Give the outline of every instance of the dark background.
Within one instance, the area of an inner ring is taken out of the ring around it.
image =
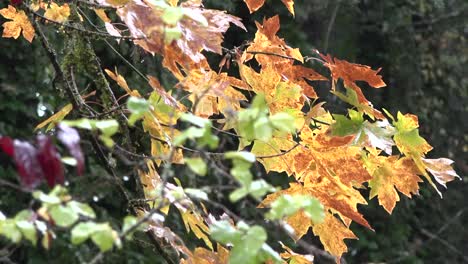
[[[429,158],[446,157],[454,160],[456,169],[462,180],[449,183],[442,200],[427,184],[423,184],[420,195],[410,199],[403,197],[391,216],[373,198],[368,206],[360,208],[376,232],[372,232],[356,225],[351,226],[360,240],[348,240],[349,253],[345,255],[346,263],[468,263],[468,171],[468,120],[467,116],[468,88],[468,3],[464,0],[358,0],[340,1],[310,0],[296,1],[296,18],[292,17],[279,0],[271,0],[252,17],[242,1],[224,1],[208,0],[205,7],[223,9],[242,18],[248,29],[247,33],[234,29],[227,33],[224,46],[230,48],[240,45],[247,39],[252,39],[255,32],[255,22],[279,13],[282,25],[279,35],[291,46],[300,47],[303,55],[312,55],[314,49],[353,62],[369,65],[373,68],[382,67],[382,75],[388,87],[381,89],[365,89],[365,93],[377,108],[384,108],[395,114],[398,110],[418,115],[421,127],[420,132],[434,148]],[[23,138],[32,138],[34,126],[68,103],[63,95],[52,87],[54,73],[38,41],[29,44],[25,40],[0,39],[0,134]],[[96,167],[88,178],[77,180],[72,187],[74,193],[82,193],[81,199],[119,219],[125,214],[119,200],[112,199],[112,190],[106,189],[106,181],[96,180],[101,170]],[[56,242],[50,253],[21,246],[15,253],[19,262],[40,263],[88,259],[92,247],[69,248],[65,238]],[[117,47],[121,53],[146,73],[158,76],[166,87],[174,82],[160,67],[160,58],[151,56],[123,42]],[[118,67],[120,72],[134,88],[145,85],[112,51],[97,39],[94,45],[106,68]],[[125,249],[109,255],[109,262],[146,262],[159,263],[149,249],[145,253],[130,242]],[[0,186],[0,210],[9,216],[27,205],[30,197]],[[0,156],[0,176],[15,181],[11,166],[4,156]],[[330,94],[324,94],[329,109],[340,111],[343,107]],[[62,40],[51,26],[48,33],[53,44],[60,48]],[[93,196],[99,196],[101,201],[93,203]],[[0,9],[8,4],[2,1]]]

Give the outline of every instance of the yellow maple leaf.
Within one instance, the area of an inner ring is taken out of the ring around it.
[[[412,160],[409,158],[403,158],[399,159],[398,156],[383,157],[383,156],[374,157],[370,157],[371,162],[366,162],[366,165],[371,172],[373,177],[371,181],[369,181],[369,186],[371,189],[369,198],[371,199],[376,196],[378,196],[379,204],[383,206],[388,213],[391,213],[397,203],[400,199],[396,189],[408,197],[410,197],[414,194],[418,194],[419,186],[417,185],[423,180],[417,175],[419,171]]]
[[[313,231],[315,235],[319,236],[321,242],[324,246],[325,250],[329,252],[336,257],[337,263],[340,263],[340,258],[343,253],[347,252],[347,247],[345,243],[344,244],[344,239],[357,239],[354,233],[345,225],[338,219],[330,213],[327,213],[323,222],[319,224],[314,224]]]
[[[203,219],[199,214],[194,211],[190,210],[184,210],[179,208],[179,211],[182,217],[185,226],[187,231],[191,231],[190,230],[194,233],[197,238],[202,239],[209,248],[213,250],[213,246],[208,236],[209,232],[209,228],[205,223]]]
[[[56,22],[62,23],[68,20],[68,18],[70,15],[70,8],[68,4],[66,3],[61,6],[55,3],[56,2],[51,2],[49,6],[46,10],[43,16],[47,18],[47,19],[52,20]]]
[[[13,6],[9,5],[8,8],[0,9],[0,14],[7,19],[13,20],[3,23],[4,30],[2,36],[2,37],[7,38],[12,38],[17,39],[21,33],[27,41],[32,42],[34,37],[35,31],[27,16],[23,10],[17,11]]]

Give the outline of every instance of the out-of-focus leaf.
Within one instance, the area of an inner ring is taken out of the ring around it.
[[[25,141],[14,140],[14,158],[15,162],[20,178],[22,185],[30,189],[34,189],[35,187],[39,185],[44,176],[40,163],[37,158],[38,154],[37,150],[29,143]]]
[[[0,149],[2,149],[8,156],[13,157],[14,155],[14,144],[13,140],[9,137],[4,136],[0,136]]]
[[[79,217],[78,213],[69,206],[67,204],[66,206],[62,205],[57,205],[50,208],[49,212],[56,225],[62,227],[69,227],[75,223],[79,218]]]
[[[192,171],[201,176],[205,176],[207,172],[207,166],[204,160],[203,159],[198,157],[199,158],[185,158],[184,160],[185,162]]]
[[[64,124],[60,123],[59,125],[59,129],[57,134],[57,138],[66,146],[71,156],[73,156],[77,162],[77,174],[82,175],[84,168],[84,164],[85,162],[83,153],[79,143],[80,143],[80,137],[77,130],[68,126]]]
[[[64,170],[61,162],[61,158],[50,137],[42,135],[37,136],[37,141],[38,149],[37,158],[41,167],[48,184],[50,188],[58,184],[64,184]]]

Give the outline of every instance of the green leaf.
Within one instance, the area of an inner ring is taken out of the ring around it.
[[[224,155],[226,159],[240,159],[250,163],[254,163],[256,160],[256,158],[254,154],[250,152],[242,151],[228,151],[230,152],[226,152]]]
[[[109,137],[113,135],[118,132],[119,126],[118,122],[116,120],[110,119],[112,120],[100,120],[95,122],[95,127],[99,129],[103,134],[104,135]]]
[[[61,199],[58,196],[50,194],[46,194],[41,191],[34,191],[32,195],[34,198],[40,201],[46,205],[54,205],[59,204],[61,203]]]
[[[21,231],[19,229],[16,224],[16,221],[13,219],[6,219],[8,220],[0,221],[0,234],[4,236],[10,240],[14,243],[18,243],[21,241],[22,235]]]
[[[165,33],[164,38],[165,43],[168,44],[172,43],[175,40],[177,40],[181,38],[182,36],[182,32],[181,28],[177,27],[166,27],[164,33]]]
[[[241,183],[241,185],[249,186],[251,182],[253,177],[250,171],[251,164],[246,162],[242,160],[233,160],[234,166],[230,171],[233,177]]]
[[[244,186],[237,189],[230,193],[229,198],[231,202],[236,202],[243,198],[249,194],[249,190]]]
[[[62,227],[69,227],[75,223],[79,218],[79,217],[78,213],[73,210],[74,209],[69,206],[59,205],[55,205],[57,206],[54,206],[49,209],[49,213],[52,218],[57,226]]]
[[[24,237],[28,240],[34,245],[38,244],[37,243],[37,231],[33,223],[30,222],[25,220],[21,220],[16,222],[16,225],[19,229]]]
[[[113,248],[114,242],[119,243],[120,241],[119,237],[118,236],[115,231],[111,228],[109,224],[105,223],[107,224],[100,224],[96,225],[95,230],[95,231],[91,236],[92,241],[97,245],[102,252],[105,252]]]
[[[85,119],[87,118],[81,118],[83,119],[73,120],[68,120],[62,121],[62,123],[71,127],[81,128],[82,129],[91,130],[95,127],[94,124],[93,120]]]
[[[194,198],[201,200],[208,200],[208,196],[207,193],[199,189],[187,188],[185,188],[184,191],[185,193]]]
[[[199,127],[202,128],[209,126],[211,126],[211,121],[207,119],[187,113],[185,113],[179,118],[182,120],[186,122],[190,123]]]
[[[126,216],[124,219],[122,230],[122,233],[126,233],[127,231],[138,223],[138,218],[137,218],[133,216]],[[126,238],[131,239],[132,239],[133,233],[138,230],[141,230],[145,225],[142,224],[137,228],[130,232],[126,235]]]
[[[127,104],[128,109],[133,113],[144,113],[150,110],[149,109],[150,104],[143,98],[133,97],[133,96],[128,99]]]
[[[292,215],[298,211],[298,210],[303,209],[308,217],[315,223],[319,223],[322,222],[325,216],[324,209],[323,205],[316,199],[312,197],[303,195],[282,195],[275,200],[271,205],[271,210],[266,214],[266,218],[272,220],[278,220]]]
[[[295,126],[295,117],[287,113],[277,113],[270,117],[270,120],[273,126],[277,129],[282,132],[294,133],[296,129]]]
[[[210,227],[210,236],[215,240],[223,244],[234,243],[240,240],[242,235],[242,233],[233,226],[228,222],[228,221],[225,220],[221,221],[217,221],[213,223]]]
[[[348,119],[346,116],[342,115],[333,115],[335,121],[331,126],[331,134],[334,136],[345,136],[355,134],[361,129],[363,124],[363,120],[356,120]]]
[[[203,136],[205,131],[203,128],[201,128],[191,127],[184,131],[176,137],[175,138],[173,142],[174,145],[179,146],[184,144],[186,140],[191,139],[199,138]]]
[[[182,19],[184,15],[184,11],[182,8],[178,7],[170,7],[172,6],[165,8],[164,12],[162,16],[163,22],[170,25],[174,25],[176,24]]]
[[[23,210],[19,212],[18,212],[15,217],[15,221],[21,221],[23,220],[28,221],[32,219],[33,218],[33,214],[32,211],[28,210]]]
[[[235,243],[231,252],[229,259],[230,263],[260,263],[257,258],[260,250],[266,241],[267,235],[265,231],[262,227],[258,226],[254,226],[247,229],[247,233],[243,236],[242,240],[237,243]]]
[[[184,158],[185,163],[186,163],[191,170],[195,173],[201,176],[205,176],[207,172],[207,166],[203,159],[198,157],[199,158]]]
[[[89,222],[82,222],[78,224],[72,229],[71,234],[71,240],[72,244],[77,245],[82,243],[88,239],[95,231],[96,227],[97,224],[93,222],[87,221]]]
[[[69,207],[75,212],[86,217],[93,218],[93,220],[96,216],[94,210],[87,204],[82,203],[75,201],[71,201],[67,203],[68,208]]]
[[[263,197],[266,193],[275,191],[275,188],[262,179],[263,180],[257,180],[252,182],[249,187],[248,190],[250,195],[251,194],[254,198],[258,199]]]
[[[129,125],[132,126],[148,112],[150,108],[148,107],[150,106],[149,102],[142,98],[132,97],[130,97],[127,102],[127,107],[131,112],[131,114],[128,120]]]
[[[271,139],[273,132],[269,119],[265,116],[262,116],[257,119],[254,123],[253,128],[255,133],[255,137],[256,139],[260,139],[264,141],[268,141]]]

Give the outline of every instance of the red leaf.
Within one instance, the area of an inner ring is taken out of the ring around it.
[[[70,154],[76,159],[77,163],[77,174],[82,175],[84,168],[84,156],[82,152],[81,148],[79,144],[80,140],[80,137],[76,129],[67,126],[63,124],[59,124],[58,128],[59,128],[58,132],[57,137],[67,148]]]
[[[14,140],[14,158],[20,178],[22,185],[30,189],[32,189],[39,185],[39,184],[44,177],[44,175],[37,157],[38,152],[29,142],[17,140]]]
[[[15,5],[20,5],[22,2],[22,0],[10,0],[11,4],[17,6]]]
[[[2,151],[4,152],[11,157],[15,156],[14,155],[14,146],[13,141],[10,137],[6,137],[0,136],[0,149],[4,150]]]
[[[60,155],[54,145],[51,138],[40,134],[37,138],[38,151],[37,158],[39,162],[45,177],[49,186],[52,187],[58,184],[64,184],[64,172],[62,164]]]

